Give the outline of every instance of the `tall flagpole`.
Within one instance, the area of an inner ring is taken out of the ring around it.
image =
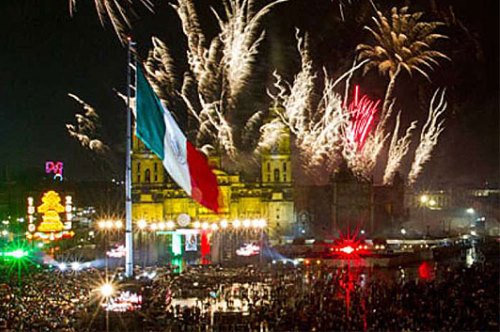
[[[132,41],[131,37],[128,37],[128,50],[127,73],[127,108],[126,141],[126,152],[125,187],[125,198],[126,226],[125,230],[126,236],[125,240],[126,250],[125,273],[127,277],[132,277],[134,264],[133,255],[133,243],[132,220],[132,209],[131,186],[132,186],[131,179],[131,109],[130,105],[131,95],[131,77],[132,55],[132,48],[134,44]]]

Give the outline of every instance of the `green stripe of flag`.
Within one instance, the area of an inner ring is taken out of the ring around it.
[[[137,68],[136,121],[136,134],[144,143],[148,148],[152,151],[162,160],[164,159],[164,140],[166,129],[164,120],[163,109],[161,102],[150,85],[139,66]]]

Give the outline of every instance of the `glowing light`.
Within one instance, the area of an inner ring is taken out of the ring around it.
[[[100,221],[98,222],[98,226],[100,229],[104,229],[106,226],[106,225],[105,221]]]
[[[100,292],[102,297],[107,298],[111,297],[114,293],[115,290],[114,289],[113,285],[109,283],[104,283],[99,289]]]
[[[141,219],[142,220],[139,220],[137,224],[140,230],[144,230],[147,226],[147,222],[145,220]]]
[[[469,214],[474,214],[475,212],[475,210],[473,208],[469,208],[465,211]]]
[[[340,248],[340,252],[341,251],[347,254],[352,254],[350,253],[354,252],[355,249],[350,246],[348,246]]]
[[[243,222],[243,227],[245,228],[249,228],[251,225],[251,221],[248,219],[244,219]]]
[[[156,231],[158,227],[159,226],[155,223],[152,223],[150,226],[150,227],[152,231]]]
[[[10,252],[6,252],[5,255],[5,256],[12,257],[16,259],[20,259],[26,256],[28,256],[28,252],[22,249],[17,249],[15,250]]]
[[[233,228],[238,229],[241,225],[241,221],[237,219],[235,220],[234,220],[232,224]]]
[[[71,265],[71,269],[74,271],[79,271],[81,268],[81,264],[78,262],[72,262]]]
[[[193,224],[193,226],[195,229],[199,229],[201,226],[200,222],[199,221],[195,221]]]
[[[111,220],[106,220],[105,223],[105,227],[106,229],[110,229],[113,228],[113,221]]]
[[[171,230],[172,229],[175,227],[175,223],[171,220],[170,220],[168,221],[167,221],[166,225],[167,229]]]
[[[212,223],[214,224],[211,224],[211,228],[214,232],[215,231],[218,229],[218,225],[216,223]]]
[[[165,222],[159,222],[158,225],[158,229],[160,230],[164,230],[166,226]]]
[[[222,220],[220,223],[220,225],[222,229],[226,229],[228,227],[228,223],[227,220]]]
[[[117,229],[121,229],[123,226],[123,222],[121,220],[117,220],[116,222],[115,220],[115,226]]]
[[[67,268],[67,267],[66,263],[62,263],[58,264],[59,271],[60,270],[64,272]]]
[[[401,234],[404,235],[407,233],[406,229],[404,228],[401,229]]]
[[[209,224],[207,222],[203,222],[201,226],[201,227],[203,230],[207,230],[209,228]]]
[[[9,233],[7,230],[3,230],[2,233],[3,236],[7,237]]]
[[[424,204],[428,202],[429,200],[429,196],[425,195],[422,195],[420,198],[420,202]]]

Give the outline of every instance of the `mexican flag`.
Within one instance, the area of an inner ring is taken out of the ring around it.
[[[219,196],[219,190],[216,177],[209,166],[206,156],[197,150],[186,138],[169,111],[163,104],[153,90],[139,66],[137,70],[136,117],[136,134],[152,152],[156,154],[162,161],[163,165],[173,180],[190,196],[199,203],[217,213],[219,206],[218,200]]]

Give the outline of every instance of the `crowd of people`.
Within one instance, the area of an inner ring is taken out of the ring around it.
[[[49,271],[33,273],[20,280],[14,278],[0,287],[0,331],[73,331],[106,329],[125,331],[204,331],[212,329],[234,331],[489,331],[499,331],[499,269],[497,260],[488,260],[471,266],[431,264],[414,276],[392,270],[393,279],[378,278],[376,270],[348,266],[340,268],[317,264],[295,267],[273,267],[262,270],[256,267],[222,269],[209,266],[188,269],[181,274],[159,273],[153,278],[134,282],[136,290],[142,294],[142,308],[134,312],[104,314],[95,292],[95,287],[104,277],[103,272],[93,269],[76,273]],[[103,325],[106,317],[109,324]],[[181,299],[191,299],[182,303]]]

